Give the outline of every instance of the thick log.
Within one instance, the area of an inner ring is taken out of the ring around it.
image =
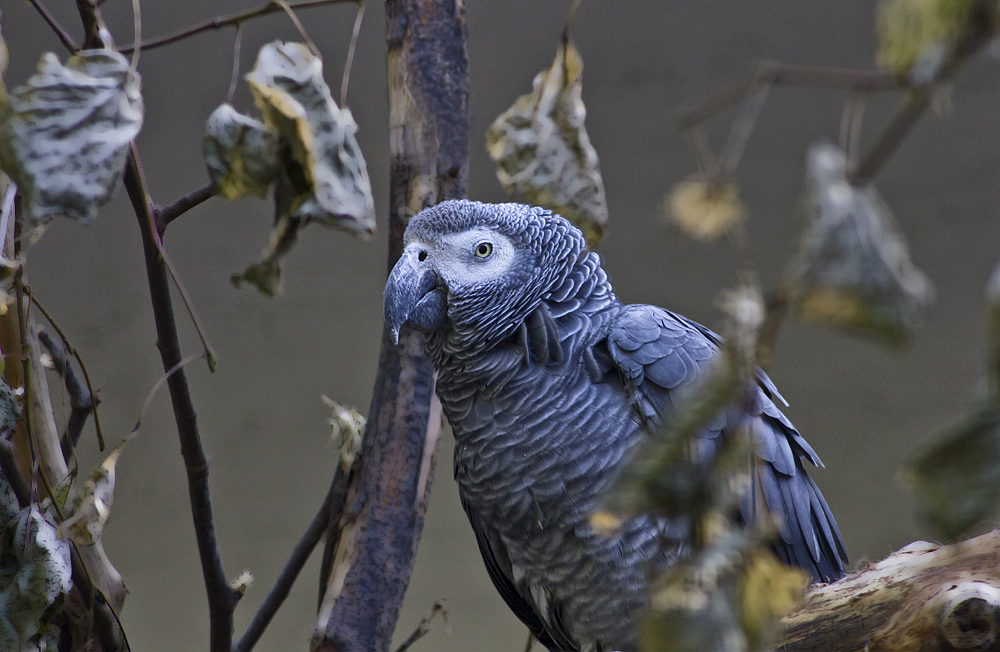
[[[966,651],[1000,650],[1000,529],[978,537],[951,545],[943,546],[920,541],[908,545],[882,561],[832,584],[814,587],[801,605],[784,619],[785,633],[778,649],[790,652],[863,651],[869,652]]]
[[[433,369],[424,355],[421,334],[403,329],[398,348],[383,329],[380,359],[361,456],[354,467],[346,500],[332,507],[332,526],[320,578],[326,587],[312,641],[312,650],[368,652],[386,650],[390,644],[420,537],[441,421],[440,410],[434,397]],[[464,197],[467,174],[468,138],[468,63],[463,0],[390,0],[386,1],[391,175],[388,265],[390,269],[401,253],[402,234],[411,215],[443,200]]]

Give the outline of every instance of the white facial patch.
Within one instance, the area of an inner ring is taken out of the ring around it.
[[[459,280],[468,283],[486,281],[504,274],[514,262],[515,256],[514,245],[508,237],[489,229],[480,227],[456,234],[450,234],[444,237],[433,254],[435,258],[435,266],[444,278]],[[477,251],[481,254],[487,254],[477,256]]]

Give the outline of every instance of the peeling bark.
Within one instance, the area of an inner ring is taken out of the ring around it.
[[[345,501],[334,505],[321,579],[325,587],[311,649],[366,652],[388,649],[410,575],[422,528],[440,425],[440,409],[435,410],[433,369],[424,355],[421,334],[404,328],[397,348],[383,329],[379,364],[362,452],[352,471]],[[467,175],[468,137],[468,63],[464,9],[462,0],[390,0],[386,1],[391,175],[388,270],[394,265],[402,250],[402,234],[411,215],[444,200],[464,197]]]
[[[954,545],[942,546],[921,541],[912,543],[882,561],[832,584],[814,587],[799,607],[784,619],[785,633],[778,649],[789,652],[852,651],[984,651],[1000,649],[1000,529]]]

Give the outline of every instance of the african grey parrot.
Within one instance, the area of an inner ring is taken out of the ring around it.
[[[424,332],[425,349],[438,374],[436,390],[455,435],[454,469],[462,503],[473,528],[490,577],[509,607],[550,650],[629,650],[637,647],[637,625],[646,602],[647,570],[665,568],[686,552],[687,527],[677,520],[641,516],[625,523],[618,533],[610,536],[592,531],[588,517],[646,432],[669,414],[672,390],[697,376],[719,349],[719,337],[703,326],[659,307],[622,304],[614,293],[598,255],[588,250],[581,232],[563,218],[543,209],[517,204],[494,205],[462,200],[442,202],[413,216],[404,234],[404,251],[390,274],[383,299],[387,326],[395,340],[405,323]],[[846,553],[834,517],[803,465],[803,457],[818,466],[821,460],[776,406],[777,391],[761,371],[752,404],[758,480],[766,507],[778,518],[781,536],[773,548],[780,558],[827,582],[842,576]],[[712,455],[736,417],[721,415],[698,437],[702,456]],[[744,520],[753,517],[744,504]]]

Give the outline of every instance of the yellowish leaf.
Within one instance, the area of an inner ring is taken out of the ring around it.
[[[932,82],[941,68],[953,55],[955,47],[970,24],[976,0],[883,0],[878,8],[877,27],[879,42],[877,60],[880,67],[898,76],[908,78],[911,83],[922,85]]]
[[[737,189],[732,183],[724,182],[710,184],[702,180],[687,180],[676,184],[668,195],[666,210],[668,220],[690,237],[701,240],[713,240],[722,236],[735,224],[745,219],[746,211],[738,196]]]
[[[567,218],[583,231],[590,245],[594,246],[601,240],[608,220],[607,204],[597,154],[584,127],[586,110],[582,100],[582,59],[573,45],[568,42],[559,48],[552,66],[535,76],[532,92],[521,97],[489,127],[486,133],[486,149],[496,165],[498,179],[508,193],[521,195],[530,203],[547,208]]]
[[[115,469],[118,459],[128,440],[123,439],[86,481],[84,488],[73,501],[70,512],[59,526],[60,535],[82,545],[92,545],[100,539],[105,525],[110,515],[116,478]]]

